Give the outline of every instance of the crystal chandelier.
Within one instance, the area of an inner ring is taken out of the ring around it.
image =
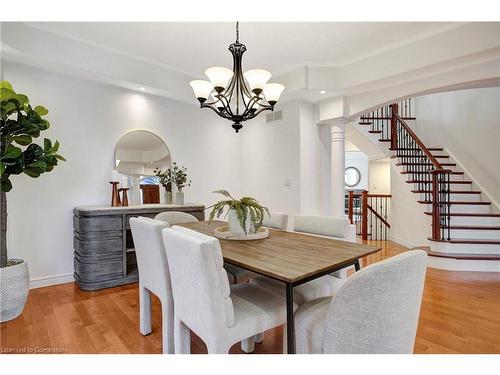
[[[273,109],[285,87],[278,83],[268,83],[272,73],[262,69],[249,70],[243,73],[242,68],[242,57],[247,47],[239,42],[239,23],[236,22],[236,41],[228,47],[233,56],[233,70],[223,67],[212,67],[207,69],[205,73],[209,80],[196,80],[189,82],[202,108],[210,108],[220,116],[233,122],[232,126],[238,134],[242,122],[253,118],[263,111]]]

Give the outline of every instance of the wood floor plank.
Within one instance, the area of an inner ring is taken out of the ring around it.
[[[23,348],[56,349],[71,353],[162,353],[161,307],[157,297],[152,297],[152,320],[153,332],[145,337],[139,331],[138,284],[127,285],[93,292],[80,291],[72,282],[61,285],[31,290],[26,308],[21,316],[14,320],[0,324],[0,345],[3,351],[16,349],[22,352]],[[414,352],[426,354],[437,353],[500,353],[500,273],[462,272],[447,271],[428,268]],[[408,250],[402,246],[390,241],[368,241],[365,243],[383,247],[380,252],[362,259],[362,267]],[[264,342],[255,345],[255,353],[282,353],[282,331],[281,327],[266,332]],[[206,345],[192,333],[192,353],[206,353]],[[236,343],[229,353],[243,353]]]

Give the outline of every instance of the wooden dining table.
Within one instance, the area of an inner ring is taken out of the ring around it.
[[[370,255],[379,251],[382,247],[347,242],[325,237],[307,234],[269,229],[269,237],[263,239],[243,241],[237,240],[220,239],[223,257],[226,262],[285,283],[286,295],[287,329],[287,350],[289,354],[295,353],[295,338],[293,288],[304,283],[331,273],[349,266],[355,265],[356,272],[360,269],[360,258]],[[227,226],[227,222],[217,221],[201,221],[199,222],[178,224],[184,227],[192,229],[207,235],[214,236],[214,229],[223,226]]]

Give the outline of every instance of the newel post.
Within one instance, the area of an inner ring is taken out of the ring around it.
[[[362,195],[362,215],[361,232],[362,240],[367,240],[368,238],[368,202],[367,198],[368,192],[369,191],[363,190]]]
[[[353,224],[353,211],[354,197],[354,193],[352,190],[348,192],[348,217],[351,224]]]
[[[440,240],[441,221],[440,215],[439,192],[439,184],[438,180],[439,170],[434,170],[430,173],[432,173],[432,240]]]
[[[398,112],[398,105],[399,104],[395,103],[390,106],[391,108],[391,127],[390,131],[391,137],[391,149],[395,151],[398,147],[397,126],[397,120],[396,115]]]

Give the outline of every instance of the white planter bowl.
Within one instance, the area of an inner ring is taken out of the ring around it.
[[[245,232],[241,226],[236,214],[235,210],[230,210],[228,214],[228,219],[229,229],[232,235],[236,236],[241,237],[245,236]],[[250,214],[247,214],[246,225],[246,230],[247,234],[250,233],[255,233],[255,230],[253,224],[251,220]]]
[[[24,308],[28,294],[29,288],[29,276],[28,265],[24,260],[16,259],[10,259],[21,263],[0,269],[0,322],[5,322],[14,319],[20,315]]]

